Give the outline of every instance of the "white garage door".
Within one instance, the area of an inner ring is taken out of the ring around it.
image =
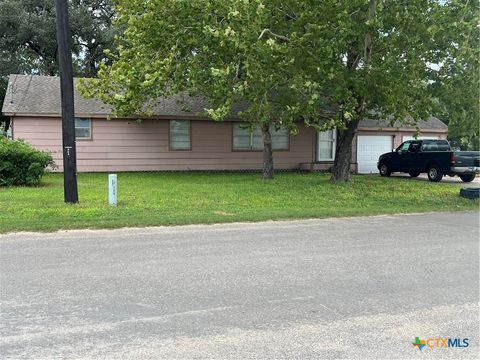
[[[357,152],[358,172],[363,174],[374,173],[378,173],[377,165],[378,159],[381,154],[392,151],[392,136],[375,136],[359,135],[357,139]]]
[[[418,136],[416,139],[412,136],[403,136],[403,142],[410,140],[422,140],[435,139],[435,140],[440,138],[437,136]]]

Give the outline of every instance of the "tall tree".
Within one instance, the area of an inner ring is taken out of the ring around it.
[[[472,24],[457,25],[458,13],[452,10],[452,4],[460,5],[466,1],[404,0],[385,3],[381,0],[327,0],[320,2],[313,0],[298,1],[294,0],[119,0],[118,24],[127,28],[119,46],[119,55],[110,66],[104,66],[99,72],[99,80],[85,83],[82,91],[88,96],[97,96],[114,107],[118,115],[138,114],[158,97],[186,92],[206,98],[210,105],[205,111],[212,119],[221,120],[230,115],[240,116],[251,128],[258,126],[262,128],[264,143],[264,178],[271,178],[273,174],[270,127],[286,127],[295,133],[299,118],[319,130],[337,128],[337,151],[332,173],[332,181],[348,181],[350,177],[351,146],[359,121],[364,117],[385,118],[415,125],[418,121],[439,111],[439,96],[433,97],[433,84],[443,87],[443,81],[438,75],[439,67],[447,58],[456,56],[453,50]],[[244,109],[236,113],[232,110],[237,103],[243,103]],[[471,32],[478,44],[478,31]],[[458,69],[451,67],[452,80]],[[472,57],[464,56],[469,63]]]
[[[0,5],[0,109],[6,93],[7,80],[8,74],[27,74],[58,75],[57,50],[57,45],[55,29],[55,10],[54,1],[48,0],[1,0]],[[95,76],[99,62],[108,62],[103,50],[113,47],[114,30],[111,25],[114,14],[113,5],[113,0],[70,0],[69,4],[72,33],[72,51],[74,55],[74,72],[76,76]]]
[[[332,181],[348,181],[349,177],[352,141],[359,122],[364,117],[388,119],[406,124],[417,125],[419,120],[434,115],[440,115],[442,106],[446,107],[459,101],[461,94],[450,91],[455,84],[460,92],[479,87],[478,76],[478,51],[479,35],[477,6],[468,1],[408,0],[389,2],[378,0],[353,0],[344,3],[335,20],[326,26],[334,27],[336,34],[320,31],[313,37],[331,37],[337,58],[331,58],[332,78],[337,80],[330,89],[333,94],[339,94],[336,100],[341,108],[337,116],[337,153],[332,171]],[[469,74],[467,86],[459,81],[465,73]],[[442,96],[438,97],[435,91],[436,86]],[[450,108],[451,112],[458,114],[457,109]]]
[[[479,150],[480,146],[480,47],[480,3],[476,1],[450,1],[445,4],[444,11],[452,15],[443,17],[443,22],[438,25],[443,30],[438,32],[436,43],[448,45],[442,47],[447,52],[444,61],[437,65],[436,75],[432,87],[441,107],[440,115],[450,127],[448,137],[450,141],[454,141],[464,149]],[[456,21],[450,22],[444,20],[456,18]],[[447,46],[453,43],[457,46]]]
[[[251,130],[257,127],[261,128],[263,141],[263,179],[273,179],[273,162],[271,128],[286,128],[293,132],[297,130],[297,121],[302,118],[314,125],[321,126],[324,119],[317,116],[325,100],[317,90],[318,86],[305,79],[305,73],[301,70],[308,57],[306,47],[313,45],[303,40],[309,26],[302,17],[302,2],[291,0],[258,0],[236,1],[215,0],[165,1],[122,0],[118,5],[118,25],[125,26],[126,30],[119,46],[119,55],[110,67],[103,67],[99,72],[99,81],[85,82],[82,90],[85,95],[98,97],[105,102],[113,105],[117,115],[122,116],[148,112],[144,104],[153,103],[157,97],[185,93],[205,98],[210,103],[204,112],[213,119],[220,121],[229,116],[239,116]],[[242,111],[233,111],[234,105],[241,103]],[[326,76],[325,67],[319,67],[318,73]],[[304,6],[310,11],[314,3]]]

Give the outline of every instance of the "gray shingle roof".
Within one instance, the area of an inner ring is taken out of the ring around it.
[[[61,116],[60,77],[31,75],[10,75],[7,92],[2,111],[6,116],[18,115]],[[153,110],[154,116],[165,117],[201,117],[200,113],[209,105],[201,98],[194,98],[186,96],[180,96],[175,98],[160,98]],[[86,99],[75,90],[75,112],[77,116],[104,117],[112,114],[111,107],[96,99]],[[382,123],[377,120],[365,119],[360,122],[359,128],[377,129],[382,128],[414,128],[403,125],[398,122],[391,127],[386,121]],[[447,130],[447,126],[437,118],[432,117],[428,119],[420,121],[418,126],[422,129]],[[189,108],[190,112],[186,111],[185,107]],[[234,112],[240,110],[234,108]]]
[[[50,115],[61,116],[60,78],[52,76],[24,75],[10,75],[7,92],[2,111],[6,115],[41,115],[45,116]],[[208,105],[203,99],[184,96],[179,96],[175,98],[160,98],[154,107],[153,111],[155,116],[194,116],[202,111]],[[75,112],[77,116],[94,116],[105,117],[112,114],[112,110],[110,106],[96,99],[86,99],[75,89],[74,95],[75,99]],[[73,79],[76,85],[79,79]],[[185,108],[190,108],[190,112],[186,111]]]
[[[2,111],[5,114],[28,114],[51,115],[61,115],[61,105],[59,77],[28,75],[10,75],[7,91]],[[86,114],[107,115],[111,112],[110,107],[95,99],[85,99],[75,90],[75,110],[76,114]]]
[[[412,129],[416,127],[403,124],[399,121],[395,121],[392,127],[387,120],[363,119],[359,124],[359,128],[376,128],[374,129],[381,128],[397,128]],[[425,120],[421,120],[418,122],[418,126],[420,129],[441,130],[447,130],[448,126],[439,119],[432,116]]]

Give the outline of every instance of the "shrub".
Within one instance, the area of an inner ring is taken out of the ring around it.
[[[55,168],[56,166],[50,154],[36,149],[21,140],[10,140],[0,136],[0,186],[23,185],[33,185],[38,184],[48,167]]]

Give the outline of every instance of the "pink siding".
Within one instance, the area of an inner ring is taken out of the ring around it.
[[[129,120],[118,120],[92,119],[92,140],[77,140],[77,163],[79,172],[173,170],[229,170],[262,169],[262,151],[232,151],[232,123],[226,122],[222,123],[200,120],[191,122],[192,151],[169,151],[169,122],[165,120],[144,120],[140,123]],[[15,117],[13,123],[14,139],[22,138],[39,149],[51,151],[60,172],[62,168],[61,125],[60,118],[24,117]],[[296,136],[290,135],[290,149],[286,151],[274,151],[274,164],[277,169],[298,169],[301,163],[309,163],[314,161],[315,143],[315,133],[313,129],[302,127]]]
[[[182,170],[245,170],[262,168],[262,151],[232,151],[232,123],[227,122],[220,123],[202,120],[191,120],[191,139],[192,151],[169,151],[169,120],[144,120],[140,122],[129,120],[110,120],[95,118],[92,122],[92,140],[77,140],[77,160],[79,172]],[[50,151],[59,167],[58,171],[62,171],[61,128],[60,118],[52,117],[15,117],[12,128],[14,139],[22,138],[39,149]],[[297,136],[290,135],[290,149],[286,151],[274,151],[274,165],[278,169],[329,170],[334,162],[316,162],[316,135],[314,129],[301,126]],[[393,147],[400,146],[405,135],[413,135],[413,131],[373,130],[359,129],[356,135],[393,135]],[[352,146],[352,170],[355,171],[357,166],[357,137],[355,135]],[[438,136],[446,139],[446,131],[421,133],[422,136]]]

